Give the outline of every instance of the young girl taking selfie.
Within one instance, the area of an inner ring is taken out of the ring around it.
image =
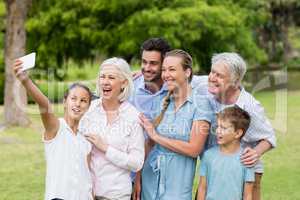
[[[22,70],[22,61],[16,60],[13,66],[13,69],[16,76],[25,88],[27,92],[38,105],[39,107],[41,117],[45,130],[43,136],[43,140],[45,148],[46,166],[46,179],[45,200],[89,200],[93,199],[92,194],[92,185],[88,162],[91,149],[91,145],[77,130],[79,122],[84,113],[88,110],[91,100],[91,93],[87,86],[77,83],[71,85],[64,95],[63,105],[64,107],[64,116],[61,118],[57,118],[53,113],[51,104],[47,97],[42,93],[29,77],[26,72]]]

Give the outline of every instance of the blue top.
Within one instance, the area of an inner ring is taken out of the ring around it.
[[[197,159],[174,152],[158,144],[156,144],[150,152],[145,162],[142,174],[142,199],[145,200],[190,200],[192,196],[193,181],[195,173],[196,161]],[[174,101],[172,98],[163,118],[157,129],[158,134],[168,138],[181,140],[184,141],[189,141],[193,121],[204,120],[210,122],[212,113],[208,102],[206,98],[196,97],[193,91],[192,93],[187,99],[185,103],[175,112],[175,106]]]
[[[168,92],[168,90],[165,84],[160,89],[160,90],[155,93],[150,92],[150,91],[145,88],[145,84],[144,77],[140,76],[134,80],[134,87],[133,94],[129,97],[129,102],[136,107],[138,111],[144,114],[148,119],[152,120],[161,113],[161,103]],[[207,83],[207,76],[198,76],[194,75],[192,79],[191,86],[193,89],[196,88],[202,88],[202,84],[203,85]],[[135,178],[135,173],[131,173],[131,177],[132,181],[133,182]],[[145,138],[149,138],[145,132],[144,134]]]
[[[205,152],[200,165],[200,176],[206,177],[207,188],[206,195],[206,200],[216,200],[220,199],[225,200],[242,200],[243,198],[244,182],[254,182],[254,168],[246,168],[240,161],[240,155],[242,151],[241,149],[236,153],[228,155],[229,154],[223,154],[218,146],[215,147],[211,148]]]
[[[144,77],[142,76],[141,76],[134,80],[134,89],[133,93],[130,97],[129,99],[130,103],[136,107],[138,111],[144,114],[147,118],[152,119],[159,114],[160,110],[160,103],[162,100],[166,95],[168,91],[165,85],[157,92],[156,93],[152,93],[148,90],[145,87]]]
[[[243,136],[241,140],[241,144],[242,148],[248,147],[248,146],[253,148],[262,140],[267,140],[274,148],[276,145],[276,139],[274,131],[270,122],[266,116],[264,109],[260,103],[249,93],[241,86],[241,91],[239,96],[237,100],[234,104],[223,104],[218,101],[213,95],[208,92],[207,84],[200,87],[199,86],[196,90],[197,95],[206,96],[209,100],[212,109],[215,114],[211,124],[210,134],[207,140],[206,149],[213,146],[217,144],[216,139],[216,134],[215,134],[217,126],[216,114],[228,107],[235,105],[248,112],[251,118],[250,124],[248,129],[244,136]],[[263,173],[263,165],[260,159],[254,167],[256,173]]]
[[[156,93],[152,93],[148,90],[145,87],[144,77],[142,76],[141,76],[134,80],[134,89],[133,94],[129,97],[129,102],[136,107],[138,111],[144,114],[148,119],[152,120],[157,116],[159,115],[161,109],[160,108],[160,103],[166,95],[168,91],[166,87],[164,86],[157,92]],[[132,172],[131,175],[131,181],[134,182],[135,177],[136,173]],[[143,137],[148,138],[147,134],[145,132]]]
[[[134,80],[134,89],[133,94],[129,97],[129,102],[136,107],[138,111],[144,113],[147,118],[152,119],[153,119],[160,114],[161,108],[161,102],[168,92],[168,90],[165,84],[160,89],[160,90],[155,93],[150,92],[150,91],[145,88],[145,83],[144,78],[145,77],[141,76]],[[193,89],[196,88],[203,88],[200,86],[207,82],[207,76],[198,76],[194,75],[192,79],[191,86]]]

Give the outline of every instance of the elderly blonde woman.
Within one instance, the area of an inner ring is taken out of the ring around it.
[[[91,171],[93,179],[93,189],[96,200],[118,199],[119,200],[129,200],[131,195],[132,187],[130,175],[130,171],[137,171],[142,168],[144,159],[144,141],[143,130],[138,121],[138,117],[139,113],[127,100],[131,92],[133,86],[130,68],[127,62],[120,58],[111,58],[106,60],[101,64],[100,69],[97,86],[97,91],[101,99],[94,100],[91,105],[89,110],[80,122],[80,130],[93,145],[91,156]]]

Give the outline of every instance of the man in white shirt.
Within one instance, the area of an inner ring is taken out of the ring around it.
[[[260,103],[249,93],[245,91],[241,84],[243,78],[246,71],[246,64],[242,57],[236,53],[221,53],[219,54],[215,54],[212,58],[211,72],[209,73],[207,85],[205,86],[201,85],[197,90],[199,95],[207,95],[210,101],[212,108],[215,113],[221,112],[225,107],[236,105],[245,110],[250,114],[251,118],[250,126],[242,140],[242,145],[245,149],[241,157],[241,162],[248,167],[254,167],[255,173],[255,181],[253,193],[253,200],[260,200],[260,184],[263,171],[263,166],[259,158],[267,151],[276,146],[276,138],[272,127],[264,112],[264,110]],[[208,141],[208,146],[213,146],[216,142],[214,134],[210,134]],[[215,132],[216,126],[216,122],[211,124],[211,132]]]

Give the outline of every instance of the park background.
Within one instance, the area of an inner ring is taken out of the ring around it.
[[[45,165],[42,137],[43,130],[37,106],[26,95],[12,74],[10,67],[14,59],[33,51],[37,53],[36,68],[29,73],[40,88],[55,104],[55,112],[61,116],[63,112],[61,101],[65,88],[74,81],[82,81],[94,89],[99,65],[103,59],[113,56],[121,56],[127,60],[135,70],[139,70],[139,47],[144,40],[151,37],[163,37],[169,41],[174,48],[181,48],[191,53],[195,61],[194,70],[197,74],[208,74],[210,66],[210,58],[215,52],[234,51],[240,53],[247,61],[249,69],[243,84],[262,104],[276,132],[278,147],[264,156],[265,172],[262,183],[262,200],[300,200],[299,184],[300,180],[300,138],[298,125],[300,118],[300,44],[300,0],[294,0],[121,0],[0,0],[0,141],[0,200],[43,200],[44,189]]]

